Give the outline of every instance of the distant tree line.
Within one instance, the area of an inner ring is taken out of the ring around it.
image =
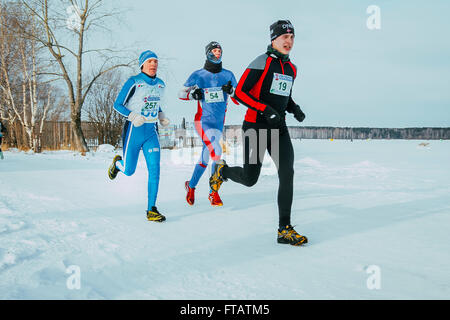
[[[345,139],[349,140],[356,139],[408,139],[429,140],[450,139],[450,128],[436,128],[432,127],[414,128],[379,128],[357,127],[320,127],[316,126],[298,127],[291,126],[289,129],[290,134],[293,139]],[[239,129],[242,127],[238,125],[227,125],[226,130],[227,140],[231,137],[239,139]]]

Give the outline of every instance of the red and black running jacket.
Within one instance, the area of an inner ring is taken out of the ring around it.
[[[292,88],[289,96],[284,96],[270,93],[270,89],[273,81],[274,73],[284,74],[293,77],[293,83],[297,75],[297,68],[290,60],[284,61],[273,54],[266,53],[259,56],[249,65],[240,79],[235,91],[234,97],[240,102],[248,107],[245,117],[245,122],[267,124],[266,120],[262,113],[266,107],[268,105],[277,111],[284,120],[286,110],[290,113],[295,104],[292,98]]]

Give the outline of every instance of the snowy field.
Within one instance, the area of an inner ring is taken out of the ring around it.
[[[192,150],[184,149],[184,159],[178,151],[163,150],[158,208],[169,219],[163,224],[145,221],[147,171],[142,155],[134,177],[119,176],[113,181],[108,180],[106,172],[114,153],[110,151],[90,153],[85,157],[66,151],[31,154],[14,151],[4,152],[5,160],[0,161],[0,299],[450,299],[450,141],[428,141],[429,145],[419,146],[424,141],[361,141],[295,140],[295,186],[292,222],[297,231],[308,236],[310,243],[302,248],[276,244],[277,213],[276,198],[278,178],[268,157],[257,186],[249,188],[228,182],[220,189],[224,207],[212,208],[207,200],[209,168],[197,189],[195,206],[189,207],[185,201],[184,181],[189,179],[198,154],[193,154],[193,160],[187,161]],[[80,290],[67,287],[70,265],[80,270]],[[227,156],[228,162],[242,162],[239,154]]]

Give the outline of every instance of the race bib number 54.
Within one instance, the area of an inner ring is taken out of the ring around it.
[[[270,89],[270,93],[278,95],[287,96],[289,96],[292,86],[293,82],[293,78],[291,76],[277,73],[274,73],[272,84]]]
[[[224,97],[223,92],[221,87],[215,87],[213,88],[208,88],[204,89],[205,102],[210,103],[224,102]]]

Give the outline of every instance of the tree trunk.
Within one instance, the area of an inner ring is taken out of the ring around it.
[[[83,155],[84,154],[89,151],[81,126],[81,111],[76,111],[72,113],[71,118],[71,128],[72,134],[71,149],[80,151]],[[72,108],[72,110],[74,109],[76,108]]]

